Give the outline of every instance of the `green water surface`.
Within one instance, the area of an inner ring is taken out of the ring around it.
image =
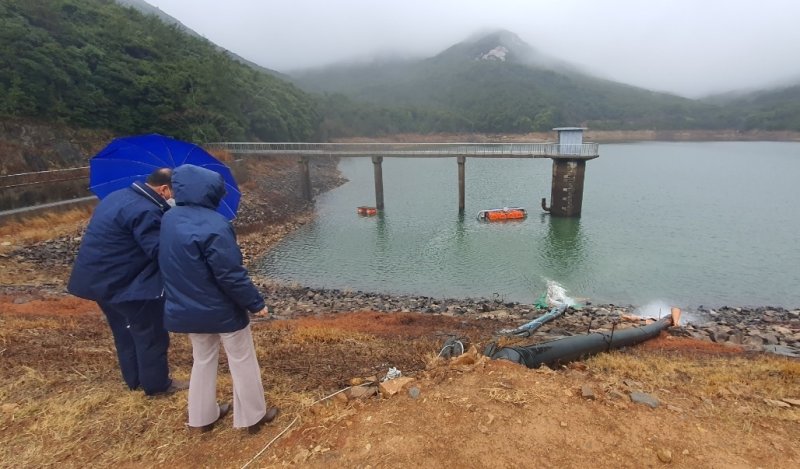
[[[599,303],[640,305],[655,301],[687,307],[732,305],[800,307],[800,143],[767,142],[645,143],[600,145],[600,158],[587,162],[582,217],[575,219],[554,218],[542,212],[539,199],[550,196],[551,161],[546,159],[468,159],[466,163],[466,215],[459,218],[456,159],[384,159],[383,166],[386,211],[378,217],[362,218],[356,214],[356,206],[374,204],[373,166],[369,158],[343,159],[339,166],[348,183],[317,198],[317,219],[286,238],[263,259],[258,268],[272,277],[309,286],[441,297],[497,297],[510,301],[533,302],[545,289],[547,280],[557,281],[573,296]],[[518,205],[529,210],[528,219],[518,222],[486,223],[476,220],[478,210]]]

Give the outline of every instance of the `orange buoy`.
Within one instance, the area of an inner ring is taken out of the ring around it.
[[[361,206],[357,208],[357,212],[359,215],[366,216],[373,216],[377,214],[377,208],[373,207]]]
[[[527,214],[526,210],[524,208],[514,207],[513,208],[505,207],[501,209],[482,210],[478,214],[478,219],[482,221],[494,221],[517,220],[526,218]]]

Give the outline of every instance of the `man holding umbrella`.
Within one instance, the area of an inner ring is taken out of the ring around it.
[[[235,216],[241,194],[229,168],[197,145],[156,134],[116,138],[90,160],[90,190],[101,199],[84,236],[67,290],[75,295],[98,302],[106,316],[113,332],[123,378],[131,389],[142,388],[147,395],[186,389],[189,383],[170,380],[167,359],[169,336],[164,326],[164,284],[158,262],[162,215],[170,208],[172,196],[172,169],[184,164],[192,164],[217,172],[223,177],[226,195],[220,202],[218,210],[229,219]]]
[[[169,336],[163,324],[164,304],[164,287],[158,264],[160,225],[163,214],[169,209],[172,196],[171,177],[173,172],[168,168],[159,168],[152,172],[145,181],[138,181],[105,195],[96,208],[82,240],[68,285],[68,291],[77,296],[97,302],[107,319],[113,334],[123,379],[131,390],[140,388],[148,395],[169,393],[188,388],[188,383],[170,379],[167,358]]]

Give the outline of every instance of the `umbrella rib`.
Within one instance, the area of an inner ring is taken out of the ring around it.
[[[230,206],[223,200],[220,201],[220,206],[224,206],[229,211],[232,216],[231,220],[235,219],[236,218],[236,214],[234,210],[232,210]]]
[[[190,159],[190,157],[196,150],[200,150],[202,151],[198,146],[194,145],[193,144],[189,152],[187,152],[182,164],[186,164],[186,161]]]
[[[166,140],[161,141],[166,149],[166,151],[171,163],[172,163],[171,168],[173,168],[177,167],[172,151],[171,147],[168,145]]]
[[[169,167],[169,163],[167,162],[160,156],[149,149],[143,146],[137,142],[127,142],[132,146],[134,146],[151,155],[158,160],[164,164],[164,165],[160,167]]]
[[[226,187],[226,188],[230,188],[233,192],[239,195],[241,195],[241,191],[237,187],[226,182],[224,183]]]

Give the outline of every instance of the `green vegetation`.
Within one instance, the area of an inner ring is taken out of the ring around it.
[[[323,118],[320,128],[320,135],[323,140],[337,137],[368,136],[403,133],[459,132],[470,128],[470,122],[454,113],[441,110],[430,110],[413,107],[386,107],[363,102],[359,103],[341,94],[324,94],[317,96],[318,107]]]
[[[342,94],[366,106],[377,106],[390,109],[414,107],[422,115],[433,113],[442,118],[432,121],[430,131],[446,131],[450,128],[465,131],[492,132],[524,132],[548,130],[555,126],[581,123],[593,128],[612,129],[654,128],[659,129],[712,128],[718,125],[710,119],[716,106],[668,94],[655,92],[590,77],[582,74],[556,71],[521,63],[465,60],[439,56],[424,61],[356,66],[317,70],[300,75],[297,80],[298,85],[312,91]]]
[[[361,118],[355,120],[349,112],[331,116],[329,106],[324,113],[328,127],[348,127],[352,133],[373,135],[378,127],[388,134],[398,128],[414,127],[407,113],[396,109],[412,109],[419,127],[428,132],[465,131],[490,132],[523,132],[548,130],[555,126],[580,124],[597,129],[685,129],[800,130],[800,86],[746,97],[726,104],[711,100],[694,100],[599,79],[583,73],[571,66],[540,54],[511,33],[504,31],[458,44],[431,58],[423,60],[387,62],[331,67],[307,71],[296,76],[296,83],[309,91],[344,95],[358,103],[348,105],[360,112]],[[505,61],[475,60],[498,46],[506,47]]]
[[[749,130],[757,129],[770,130],[800,130],[800,85],[780,89],[753,93],[735,100],[727,105],[728,115],[727,120],[734,123],[734,127]]]
[[[76,126],[109,129],[125,134],[156,132],[194,141],[249,140],[281,141],[310,139],[316,135],[320,121],[313,99],[292,85],[270,75],[238,63],[206,40],[188,35],[176,26],[167,25],[155,16],[147,16],[108,0],[6,0],[0,6],[0,117],[30,117],[61,122]]]
[[[0,118],[22,118],[126,134],[156,132],[196,142],[247,140],[276,141],[309,140],[402,133],[467,132],[517,133],[546,130],[561,125],[583,125],[598,129],[693,129],[800,130],[800,86],[736,97],[693,100],[594,78],[565,63],[543,56],[511,33],[504,31],[455,45],[430,59],[331,67],[302,73],[293,79],[312,95],[285,81],[285,76],[248,62],[198,36],[180,23],[139,0],[121,0],[136,8],[124,7],[111,0],[3,0],[0,11]],[[475,60],[499,45],[506,47],[505,61]],[[142,14],[154,10],[161,16]]]

